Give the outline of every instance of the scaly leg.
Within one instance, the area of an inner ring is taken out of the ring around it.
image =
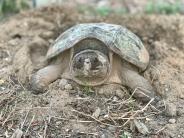
[[[41,69],[34,74],[32,75],[30,83],[31,83],[31,87],[34,91],[33,93],[37,94],[39,93],[43,93],[47,86],[52,82],[59,78],[62,72],[62,70],[61,65],[50,65],[46,67],[42,69]]]
[[[150,99],[155,97],[155,93],[152,86],[151,85],[148,81],[149,80],[147,80],[136,72],[129,69],[125,67],[122,70],[121,74],[122,78],[122,81],[124,85],[132,89],[133,91],[134,89],[134,94],[133,96],[138,99],[144,102],[146,102],[150,100]]]

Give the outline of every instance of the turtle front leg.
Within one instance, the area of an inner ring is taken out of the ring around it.
[[[148,81],[149,80],[147,80],[136,72],[125,67],[122,70],[121,75],[122,81],[124,85],[132,89],[133,91],[134,89],[134,93],[133,96],[138,99],[144,102],[148,102],[150,99],[155,97],[155,93],[152,86],[151,85]]]
[[[43,93],[48,85],[52,82],[59,78],[62,72],[62,70],[61,65],[57,64],[58,65],[50,65],[42,69],[41,69],[34,74],[32,76],[30,81],[32,90],[34,91],[32,92],[36,94],[40,93]]]

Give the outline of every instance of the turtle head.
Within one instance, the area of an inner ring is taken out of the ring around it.
[[[101,81],[105,80],[108,75],[110,69],[110,65],[108,57],[104,54],[99,51],[95,50],[84,50],[74,55],[74,56],[72,60],[72,66],[71,64],[72,70],[72,74],[75,80],[76,80],[84,85],[94,85],[101,82]]]

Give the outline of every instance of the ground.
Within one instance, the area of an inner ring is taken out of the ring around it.
[[[141,138],[180,138],[184,137],[184,67],[184,16],[179,15],[175,16],[155,15],[110,15],[101,17],[97,15],[87,16],[73,9],[73,10],[62,7],[51,7],[37,10],[24,12],[14,16],[6,20],[0,24],[0,83],[0,137],[11,137],[13,134],[15,138],[17,133],[22,134],[28,137],[100,137],[104,138],[109,137],[115,137],[128,138],[126,137]],[[141,74],[150,81],[158,95],[163,98],[163,103],[157,103],[156,109],[150,102],[144,104],[132,98],[130,93],[134,91],[121,86],[122,91],[126,94],[123,98],[113,95],[110,97],[96,93],[94,89],[89,87],[81,87],[74,85],[72,90],[62,90],[59,86],[59,80],[53,82],[45,93],[38,95],[32,95],[29,80],[31,74],[46,64],[44,57],[48,48],[59,35],[61,33],[75,24],[86,22],[105,22],[123,25],[139,36],[150,53],[150,63],[148,69]]]

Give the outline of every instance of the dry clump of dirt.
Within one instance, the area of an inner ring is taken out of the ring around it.
[[[90,16],[82,15],[75,10],[68,9],[63,7],[51,7],[22,13],[11,18],[1,24],[0,27],[1,32],[0,37],[0,101],[0,136],[12,136],[16,132],[20,134],[24,131],[24,135],[36,137],[40,136],[61,137],[121,137],[131,135],[131,137],[184,137],[184,110],[182,106],[184,102],[184,33],[184,16],[151,16],[141,15],[137,16],[133,15],[124,16],[116,15],[111,15],[106,17]],[[58,35],[75,24],[86,22],[105,22],[119,24],[125,26],[138,35],[143,41],[150,54],[150,65],[147,70],[143,74],[152,84],[157,92],[164,98],[166,109],[162,112],[162,108],[155,109],[148,103],[144,105],[132,99],[129,94],[130,90],[122,88],[127,95],[122,99],[116,96],[108,97],[91,92],[91,88],[80,88],[76,87],[70,91],[63,91],[58,86],[59,80],[50,85],[48,90],[45,94],[39,95],[33,95],[29,87],[29,77],[34,72],[47,64],[44,58],[48,48],[53,42]]]

